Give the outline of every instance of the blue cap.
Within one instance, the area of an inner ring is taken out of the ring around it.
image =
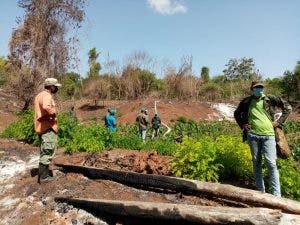
[[[112,109],[111,108],[109,112],[111,115],[115,115],[117,111],[118,110]]]
[[[116,113],[116,109],[110,109],[110,114],[113,115]]]

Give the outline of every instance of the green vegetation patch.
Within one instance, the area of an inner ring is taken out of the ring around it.
[[[118,131],[114,133],[110,132],[103,126],[94,121],[89,124],[78,124],[74,118],[66,113],[58,114],[59,126],[59,146],[65,147],[67,153],[71,154],[75,152],[99,152],[105,149],[120,148],[136,150],[154,150],[163,155],[171,155],[175,157],[172,163],[174,175],[204,181],[235,183],[253,184],[253,176],[251,156],[250,150],[247,144],[242,142],[241,132],[238,126],[234,123],[227,121],[216,121],[214,122],[202,121],[197,122],[193,120],[182,117],[178,119],[172,129],[171,133],[166,137],[162,135],[165,131],[165,127],[161,129],[160,138],[151,140],[151,128],[147,133],[147,140],[144,144],[138,136],[138,129],[137,125],[133,124],[122,126],[118,126]],[[293,154],[289,159],[285,160],[278,159],[278,165],[283,196],[300,201],[300,168],[299,164],[300,152],[300,121],[286,122],[284,129]],[[33,123],[33,111],[26,111],[28,112],[18,114],[19,120],[8,126],[0,136],[10,138],[17,138],[32,144],[39,145],[39,136],[35,133]],[[266,178],[266,186],[269,188],[268,180]],[[177,142],[182,140],[182,144]]]

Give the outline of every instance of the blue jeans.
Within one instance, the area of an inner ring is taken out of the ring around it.
[[[143,141],[144,142],[145,142],[146,136],[146,130],[139,130],[139,136]]]
[[[277,159],[276,151],[276,147],[275,136],[258,135],[248,132],[248,142],[250,146],[252,157],[254,176],[256,184],[257,189],[262,192],[265,192],[265,188],[262,171],[262,155],[264,155],[268,171],[270,177],[272,192],[273,190],[273,195],[281,197],[279,174],[276,163],[276,157]]]

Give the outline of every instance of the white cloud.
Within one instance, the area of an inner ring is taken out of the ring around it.
[[[151,8],[158,12],[159,13],[166,15],[172,15],[178,13],[186,13],[187,9],[188,8],[184,5],[172,0],[147,0],[147,1]]]

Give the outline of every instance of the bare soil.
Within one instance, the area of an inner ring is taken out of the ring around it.
[[[79,121],[83,122],[87,122],[91,120],[96,120],[102,123],[101,119],[106,115],[109,108],[115,108],[117,111],[117,120],[118,124],[135,123],[136,117],[140,111],[141,108],[144,107],[148,110],[148,114],[151,119],[155,114],[154,105],[155,100],[151,99],[124,101],[126,100],[114,101],[105,101],[99,102],[96,106],[92,103],[87,100],[83,99],[75,103],[75,109],[76,115]],[[218,119],[223,117],[216,109],[211,108],[210,104],[206,103],[195,102],[193,103],[177,102],[161,100],[157,104],[157,110],[161,119],[164,123],[169,124],[175,121],[180,116],[188,118],[192,118],[196,120],[204,119],[209,120],[213,120]],[[74,104],[74,102],[66,102],[61,105],[61,111],[68,111]]]
[[[78,224],[97,224],[94,217],[91,215],[81,218],[75,213],[77,209],[53,201],[53,197],[57,196],[117,200],[129,200],[154,202],[177,203],[217,206],[222,204],[208,199],[191,196],[186,196],[179,194],[167,194],[141,190],[137,189],[108,180],[91,180],[80,174],[70,173],[65,174],[53,167],[55,181],[40,185],[37,182],[37,168],[38,162],[36,161],[33,167],[29,167],[3,182],[4,187],[0,193],[0,216],[3,220],[0,224],[22,224],[26,225],[45,224],[73,224],[74,220]],[[97,154],[80,153],[71,155],[64,155],[63,149],[59,149],[58,153],[54,159],[54,163],[67,163],[128,171],[151,174],[170,174],[170,157],[159,156],[154,152],[143,152],[120,149],[116,149]],[[4,162],[13,161],[17,163],[22,161],[28,162],[33,158],[38,158],[39,150],[38,148],[17,141],[4,139],[0,139],[0,146],[1,158],[3,165],[3,170],[6,166]]]

